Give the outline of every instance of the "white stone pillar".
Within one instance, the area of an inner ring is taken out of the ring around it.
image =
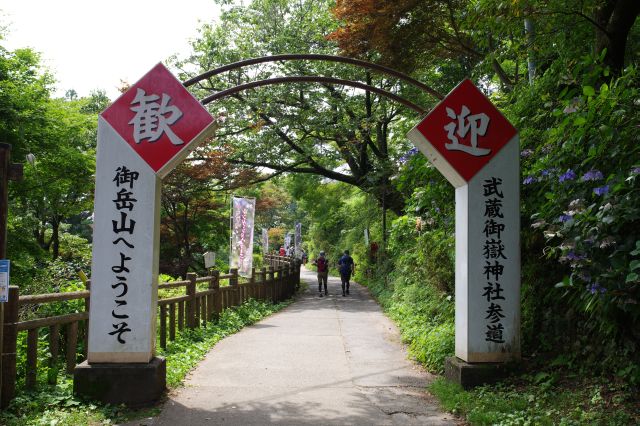
[[[104,119],[99,117],[94,219],[93,261],[92,265],[88,359],[89,363],[138,363],[149,362],[154,355],[156,319],[159,249],[159,226],[161,182],[154,171]]]
[[[501,151],[466,184],[455,189],[456,206],[455,239],[456,260],[455,283],[455,355],[466,362],[500,362],[520,358],[520,239],[519,182],[519,139],[516,134]]]

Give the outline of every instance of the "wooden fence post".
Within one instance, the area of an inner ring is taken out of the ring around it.
[[[38,328],[32,328],[27,331],[27,357],[26,370],[25,387],[30,390],[35,389],[37,384],[37,358],[38,336]]]
[[[275,282],[276,296],[276,301],[279,302],[282,300],[281,293],[282,293],[282,289],[283,275],[284,270],[282,266],[279,266],[276,272],[277,272],[277,277]]]
[[[264,301],[267,299],[267,281],[268,283],[267,275],[267,271],[266,267],[263,266],[261,270],[261,274],[262,278],[259,289],[259,298]]]
[[[18,306],[19,290],[17,286],[10,286],[9,291],[9,301],[5,303],[4,316],[2,356],[2,384],[0,408],[5,408],[15,396],[17,373],[17,357],[16,355],[17,339]]]
[[[275,295],[274,291],[275,275],[274,268],[273,266],[269,266],[268,271],[268,279],[266,283],[267,287],[268,297],[271,302],[275,302]]]
[[[167,315],[167,305],[159,305],[160,313],[160,325],[159,329],[160,339],[160,346],[162,349],[166,349],[167,339],[167,329],[166,325]]]
[[[249,283],[249,287],[248,298],[252,298],[256,299],[256,272],[256,268],[252,267],[250,280]]]
[[[55,385],[57,381],[57,364],[59,352],[60,324],[56,324],[49,327],[49,350],[50,354],[49,365],[49,369],[54,371],[48,375],[48,380],[49,384]]]
[[[66,345],[66,368],[67,374],[72,374],[76,365],[77,337],[78,339],[78,321],[75,321],[68,324],[67,328]]]
[[[215,289],[216,291],[213,296],[213,314],[217,320],[222,312],[222,293],[220,290],[220,271],[214,269],[211,273],[211,280],[209,286],[211,289]]]
[[[83,355],[86,360],[88,352],[89,332],[89,319],[87,318],[84,323],[85,327],[84,332],[84,340],[82,348],[83,348]],[[85,312],[89,313],[90,309],[90,297],[85,298]],[[91,288],[91,282],[89,279],[85,284],[86,290],[90,292]]]
[[[187,327],[193,330],[196,326],[196,274],[194,273],[187,273],[187,278],[190,282],[186,285],[186,293],[189,298],[187,301],[186,314],[187,318]]]
[[[176,303],[171,303],[169,306],[169,340],[174,341],[176,337]]]
[[[238,283],[239,282],[238,275],[238,268],[230,268],[229,273],[233,276],[229,280],[229,284],[232,289],[231,295],[232,299],[230,306],[236,306],[241,303],[238,303],[239,297],[238,290],[239,292]]]

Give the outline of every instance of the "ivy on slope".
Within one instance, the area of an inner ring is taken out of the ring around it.
[[[419,221],[407,216],[402,216],[394,221],[389,243],[390,249],[400,254],[392,268],[391,263],[379,265],[372,275],[359,277],[360,282],[365,283],[386,312],[397,324],[401,330],[403,341],[408,344],[410,354],[419,362],[432,372],[443,372],[444,359],[454,354],[454,303],[452,295],[446,290],[453,280],[453,262],[451,250],[453,237],[440,230],[421,231]]]

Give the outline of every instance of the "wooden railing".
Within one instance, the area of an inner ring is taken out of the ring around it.
[[[61,348],[64,353],[67,373],[72,373],[78,361],[85,359],[87,353],[90,285],[88,281],[87,290],[71,292],[20,296],[18,286],[11,286],[4,312],[4,338],[2,344],[2,384],[0,407],[6,407],[15,394],[17,380],[23,376],[26,389],[33,389],[37,386],[39,329],[49,327],[48,360],[49,367],[54,374],[48,374],[49,383],[54,384],[57,377],[57,369]],[[213,269],[208,276],[200,277],[192,273],[187,274],[187,280],[162,283],[158,285],[159,292],[164,289],[184,288],[186,294],[158,299],[159,330],[159,347],[166,348],[167,340],[175,340],[177,331],[189,328],[206,327],[208,322],[216,319],[223,310],[240,305],[252,298],[276,303],[292,297],[300,283],[300,267],[298,262],[291,258],[268,255],[264,257],[264,264],[270,265],[259,270],[252,269],[252,276],[241,283],[237,269],[232,269],[225,275]],[[84,300],[84,311],[80,312],[23,321],[19,321],[19,310],[24,307],[71,300]],[[26,332],[26,365],[23,371],[17,372],[17,345],[20,332]],[[79,343],[82,350],[78,354]]]

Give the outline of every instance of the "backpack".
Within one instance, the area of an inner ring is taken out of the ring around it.
[[[327,259],[325,258],[319,257],[316,262],[317,268],[317,272],[325,272],[327,269]]]
[[[348,255],[344,255],[344,256],[340,258],[338,264],[339,262],[340,269],[339,267],[340,272],[344,274],[351,273],[352,271],[353,259],[349,256]]]

